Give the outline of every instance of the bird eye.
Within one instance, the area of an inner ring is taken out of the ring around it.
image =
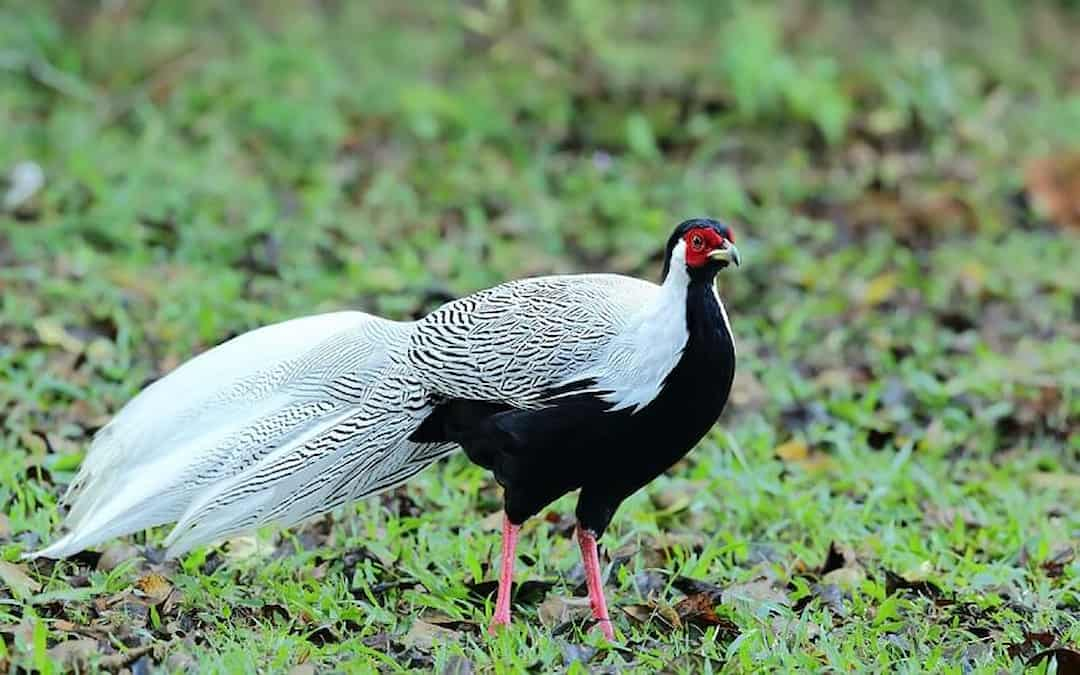
[[[691,244],[692,248],[696,251],[700,251],[704,245],[704,241],[701,235],[696,234],[691,237]]]

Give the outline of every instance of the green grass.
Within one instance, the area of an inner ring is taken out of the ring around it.
[[[204,672],[421,670],[499,672],[838,670],[917,672],[1017,672],[1044,647],[1080,648],[1080,274],[1080,231],[1036,205],[1041,187],[1023,171],[1029,160],[1080,153],[1080,18],[1073,3],[952,3],[947,16],[926,3],[895,9],[788,1],[770,10],[737,3],[480,2],[439,9],[385,2],[339,3],[126,3],[0,3],[0,172],[28,159],[45,170],[45,188],[0,220],[0,557],[0,665],[50,672],[117,665]],[[523,531],[518,581],[552,582],[520,600],[513,630],[487,638],[492,601],[469,588],[494,576],[500,496],[491,479],[460,456],[439,464],[404,488],[300,529],[211,547],[166,564],[155,558],[164,530],[129,538],[144,555],[102,572],[93,558],[19,566],[18,555],[47,539],[60,522],[55,503],[94,431],[147,382],[233,334],[286,317],[351,307],[407,319],[446,297],[530,274],[600,270],[655,277],[662,243],[676,221],[704,213],[733,221],[746,264],[719,279],[739,344],[739,379],[721,423],[687,459],[624,504],[604,540],[619,643],[605,646],[581,623],[550,620],[583,579],[568,527],[573,497],[559,501]],[[693,626],[680,576],[716,586]]]

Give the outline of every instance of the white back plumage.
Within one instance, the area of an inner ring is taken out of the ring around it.
[[[358,312],[340,312],[292,320],[251,331],[194,358],[140,393],[97,435],[68,494],[67,535],[32,556],[65,557],[107,539],[165,523],[177,522],[167,539],[170,555],[268,523],[288,526],[401,483],[455,447],[449,444],[417,444],[407,439],[439,401],[454,398],[498,401],[522,408],[546,405],[541,393],[586,378],[617,407],[641,407],[656,395],[685,345],[685,279],[662,286],[617,275],[580,275],[518,280],[448,303],[416,323],[398,323]]]

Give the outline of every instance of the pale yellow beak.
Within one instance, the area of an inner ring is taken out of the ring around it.
[[[710,260],[727,262],[739,267],[740,263],[740,258],[738,250],[735,245],[729,243],[725,248],[712,250],[708,255]]]

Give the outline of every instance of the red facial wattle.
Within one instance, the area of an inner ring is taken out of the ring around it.
[[[709,262],[709,254],[716,250],[726,248],[728,242],[734,243],[734,235],[730,233],[725,235],[711,228],[702,227],[689,230],[683,237],[686,248],[685,256],[687,265],[692,268],[702,267]]]

